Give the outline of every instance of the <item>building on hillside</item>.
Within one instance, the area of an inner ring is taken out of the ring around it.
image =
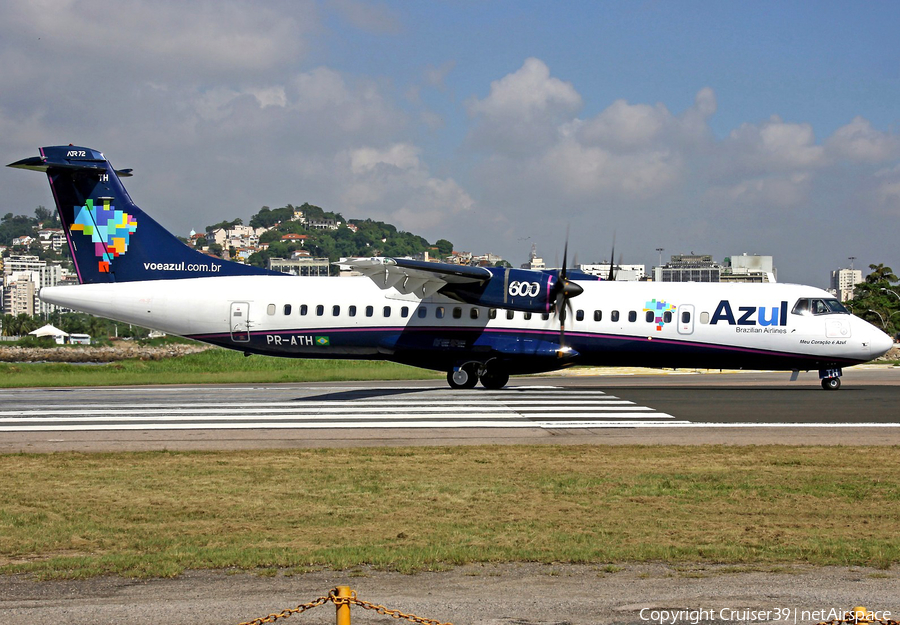
[[[330,275],[330,262],[328,258],[321,258],[299,257],[294,259],[271,258],[267,260],[267,268],[271,270],[293,275],[298,276],[321,277],[326,277]]]
[[[772,256],[758,255],[749,255],[745,253],[725,258],[720,276],[720,282],[764,283],[776,282],[777,272],[774,266]]]
[[[228,229],[222,228],[218,228],[206,234],[208,243],[215,243],[226,249],[230,247],[239,248],[256,248],[259,243],[259,236],[263,233],[267,231],[267,228],[255,228],[238,224]]]
[[[34,238],[28,235],[22,235],[24,236],[17,237],[12,240],[12,247],[20,247],[29,248],[35,240]]]
[[[334,219],[321,219],[319,220],[307,220],[307,228],[314,230],[337,230],[343,223]]]
[[[308,238],[309,235],[301,234],[290,233],[282,236],[281,239],[282,241],[290,243],[298,243],[302,246]]]
[[[473,256],[471,252],[459,251],[452,251],[450,256],[447,258],[447,262],[452,263],[450,264],[466,265],[470,264]]]
[[[720,282],[721,266],[713,260],[712,255],[698,254],[680,254],[671,256],[670,261],[664,265],[654,268],[654,281],[659,282]]]
[[[503,258],[489,252],[481,255],[473,255],[472,262],[482,266],[495,266],[499,262],[503,260]]]
[[[861,270],[849,269],[837,269],[831,272],[829,292],[839,298],[842,302],[847,301],[853,298],[855,286],[864,281]]]
[[[42,229],[38,231],[40,245],[44,250],[51,249],[58,253],[62,251],[64,245],[66,245],[66,240],[64,232],[62,229],[49,228],[47,229]]]

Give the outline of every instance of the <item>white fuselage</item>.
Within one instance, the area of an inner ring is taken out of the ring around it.
[[[389,288],[381,289],[369,278],[313,278],[282,276],[240,276],[80,285],[42,289],[41,298],[51,303],[247,352],[296,357],[345,357],[390,359],[443,370],[481,351],[523,361],[559,346],[559,320],[555,313],[545,314],[493,309],[457,302],[438,294],[424,299]],[[815,288],[788,284],[749,285],[627,282],[581,282],[585,292],[571,300],[572,308],[565,321],[565,341],[578,355],[564,364],[642,364],[649,366],[686,366],[806,369],[855,364],[880,356],[891,347],[890,337],[863,320],[848,314],[794,314],[791,309],[799,298],[832,298],[827,292]],[[543,359],[539,365],[522,364],[521,370],[553,369],[564,365]]]

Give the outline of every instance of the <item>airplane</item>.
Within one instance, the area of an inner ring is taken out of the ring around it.
[[[305,358],[381,359],[445,372],[452,388],[503,388],[511,375],[547,372],[577,365],[785,370],[793,372],[818,370],[823,389],[840,389],[842,368],[879,358],[893,346],[890,336],[851,313],[828,292],[814,287],[779,283],[753,284],[626,282],[604,280],[566,269],[566,248],[561,269],[540,271],[433,263],[403,258],[348,258],[336,264],[360,274],[356,277],[299,277],[211,257],[184,244],[136,206],[120,181],[133,171],[115,169],[100,151],[71,145],[40,148],[40,155],[13,162],[9,167],[46,172],[72,255],[80,285],[42,288],[39,297],[46,302],[252,354]]]

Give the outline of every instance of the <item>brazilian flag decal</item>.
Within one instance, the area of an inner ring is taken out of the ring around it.
[[[318,346],[330,346],[330,340],[328,336],[315,336],[315,344]]]

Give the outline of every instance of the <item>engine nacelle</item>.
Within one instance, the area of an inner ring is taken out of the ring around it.
[[[466,303],[487,307],[511,309],[519,311],[539,313],[550,312],[555,302],[553,292],[557,279],[554,275],[544,272],[521,269],[487,268],[494,276],[482,285],[468,283],[464,284],[448,284],[441,289],[441,293],[458,299]]]

